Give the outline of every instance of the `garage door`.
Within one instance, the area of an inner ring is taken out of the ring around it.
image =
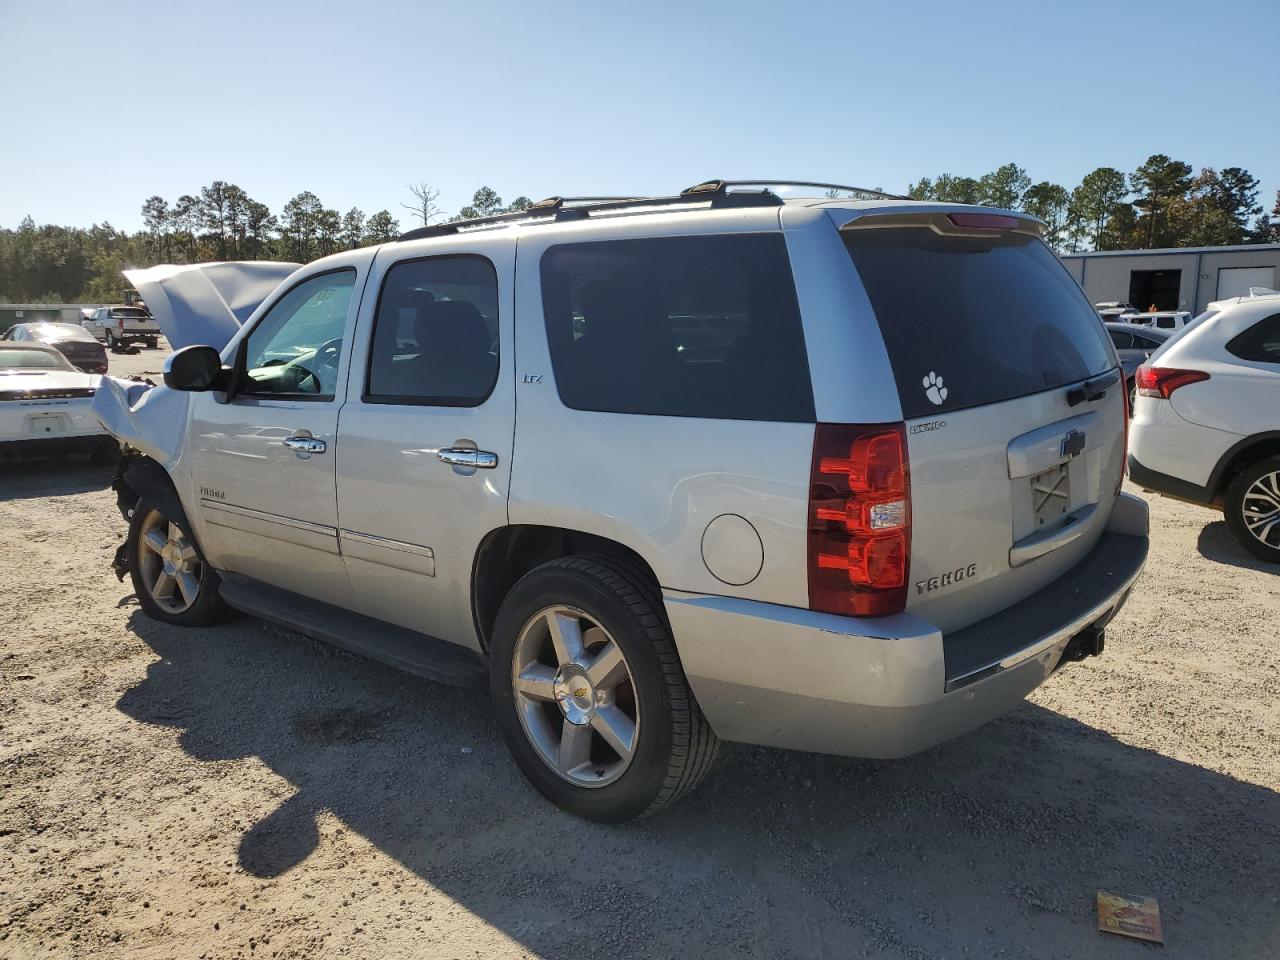
[[[1249,267],[1247,268],[1220,268],[1219,273],[1216,299],[1225,299],[1248,295],[1250,287],[1258,287],[1276,289],[1276,269],[1272,267]]]

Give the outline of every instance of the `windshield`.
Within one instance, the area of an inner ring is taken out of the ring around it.
[[[0,370],[25,369],[43,369],[66,370],[74,369],[62,354],[51,351],[32,349],[18,349],[0,346]]]
[[[1022,397],[1074,383],[1110,369],[1116,361],[1101,320],[1057,258],[1040,240],[1018,232],[990,237],[943,235],[922,226],[844,230],[844,240],[875,312],[894,371],[905,418],[909,419]]]

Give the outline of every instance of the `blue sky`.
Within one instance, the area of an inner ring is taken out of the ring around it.
[[[1012,159],[1033,177],[1071,185],[1100,164],[1128,170],[1160,151],[1200,167],[1244,166],[1263,181],[1263,200],[1270,208],[1280,183],[1280,133],[1274,115],[1280,82],[1271,53],[1280,25],[1278,0],[1016,2],[730,3],[502,2],[204,2],[0,0],[0,225],[12,227],[28,212],[39,222],[140,228],[141,201],[155,192],[171,200],[217,178],[234,182],[275,210],[304,188],[337,210],[389,208],[409,224],[407,183],[427,179],[441,190],[440,205],[454,212],[484,183],[503,196],[672,191],[710,177],[790,176],[903,190],[911,180],[945,171],[976,176]]]

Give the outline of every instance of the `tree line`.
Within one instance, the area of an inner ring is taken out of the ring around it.
[[[1190,164],[1158,153],[1128,174],[1112,167],[1097,167],[1072,189],[1046,181],[1033,183],[1023,168],[1012,162],[976,178],[945,173],[910,184],[908,194],[916,199],[980,204],[1029,212],[1046,223],[1046,241],[1061,253],[1085,250],[1142,249],[1280,242],[1280,190],[1269,213],[1258,203],[1259,181],[1242,167],[1202,168],[1197,174]]]
[[[234,184],[216,180],[195,193],[182,195],[172,203],[157,194],[142,202],[143,230],[131,234],[104,223],[86,228],[36,224],[28,215],[16,229],[0,228],[0,302],[115,302],[124,284],[120,270],[164,262],[183,263],[243,259],[274,259],[306,262],[335,251],[391,241],[402,232],[399,221],[386,208],[368,216],[355,206],[344,213],[325,206],[313,192],[303,191],[286,202],[278,214]],[[1280,242],[1280,190],[1269,213],[1258,203],[1259,181],[1242,168],[1200,169],[1157,153],[1129,174],[1107,166],[1094,170],[1072,189],[1046,181],[1033,183],[1023,168],[1011,162],[977,178],[946,173],[910,184],[908,194],[918,199],[981,204],[1029,212],[1047,223],[1046,240],[1060,252]],[[438,205],[439,191],[426,181],[408,186],[412,201],[401,204],[419,224],[464,220],[527,209],[531,201],[522,195],[508,204],[488,185],[476,190],[470,203],[449,217]]]
[[[126,283],[120,270],[163,263],[189,263],[228,260],[269,259],[303,262],[343,250],[392,241],[402,232],[400,223],[386,208],[368,216],[356,206],[343,213],[325,206],[313,192],[303,191],[286,202],[278,214],[233,183],[216,180],[192,194],[181,195],[172,204],[160,195],[148,197],[141,206],[144,229],[131,234],[104,223],[85,228],[37,224],[28,215],[16,229],[0,228],[0,302],[117,302]],[[525,209],[531,201],[522,196],[506,206],[497,192],[486,186],[473,193],[472,202],[447,220],[460,220]],[[447,218],[435,202],[439,192],[424,182],[410,187],[415,203],[404,204],[423,225]]]

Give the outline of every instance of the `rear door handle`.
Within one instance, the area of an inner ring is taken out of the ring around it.
[[[327,446],[324,440],[312,437],[294,436],[286,438],[282,441],[286,447],[301,455],[322,454],[326,452]]]
[[[498,456],[493,452],[458,447],[440,449],[437,454],[438,459],[443,462],[455,466],[483,469],[492,469],[498,466]]]

